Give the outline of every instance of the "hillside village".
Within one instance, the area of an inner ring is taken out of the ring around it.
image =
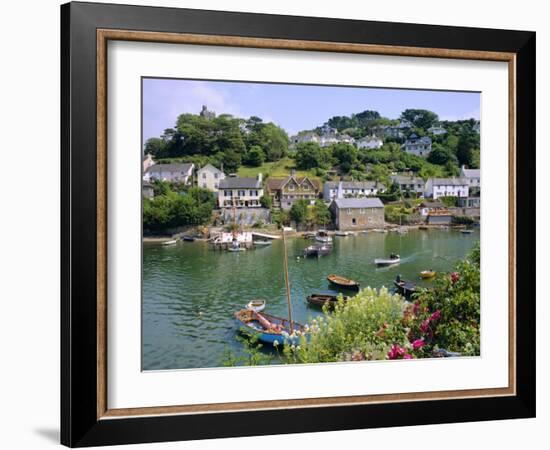
[[[333,117],[316,129],[302,131],[290,137],[280,128],[257,117],[245,120],[222,114],[218,116],[204,106],[198,115],[184,114],[179,116],[175,128],[166,130],[160,138],[149,139],[144,147],[143,169],[144,229],[154,232],[188,226],[213,225],[248,227],[291,226],[301,230],[320,228],[353,231],[396,225],[436,225],[468,224],[479,220],[480,200],[479,142],[480,124],[477,120],[442,121],[430,110],[405,110],[398,119],[392,120],[382,117],[373,110],[350,116]]]

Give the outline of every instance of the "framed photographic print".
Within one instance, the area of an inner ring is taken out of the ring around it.
[[[529,32],[85,3],[62,5],[62,249],[62,444],[85,446],[531,417],[535,415],[535,33]]]

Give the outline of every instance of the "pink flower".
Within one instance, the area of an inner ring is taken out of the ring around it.
[[[425,342],[423,338],[419,339],[418,339],[412,342],[412,346],[413,350],[416,350],[422,348],[425,344]]]
[[[451,275],[451,280],[452,284],[454,284],[459,281],[460,277],[460,274],[457,272],[452,272]]]
[[[420,303],[418,300],[414,303],[413,310],[414,315],[418,315],[419,307],[420,307]]]
[[[428,331],[430,323],[430,318],[429,318],[425,320],[424,320],[420,326],[420,329],[422,333],[426,333]]]
[[[407,349],[398,345],[399,344],[393,344],[390,350],[387,355],[388,359],[394,360],[397,359],[410,359],[413,357],[407,353]]]
[[[440,310],[436,310],[430,317],[430,318],[431,321],[435,321],[439,319],[441,317],[441,313]]]

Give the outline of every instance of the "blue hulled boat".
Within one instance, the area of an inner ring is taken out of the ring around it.
[[[235,312],[235,317],[239,323],[243,326],[247,332],[257,337],[259,341],[266,344],[273,345],[276,340],[278,345],[282,345],[285,341],[293,343],[297,343],[299,339],[298,336],[287,337],[295,332],[304,332],[304,327],[297,323],[293,322],[291,327],[289,320],[265,313],[259,313],[249,309],[243,309]]]

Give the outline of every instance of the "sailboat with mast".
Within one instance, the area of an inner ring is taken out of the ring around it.
[[[285,232],[283,228],[283,244],[285,284],[287,296],[288,317],[284,318],[263,312],[259,312],[249,309],[243,309],[236,312],[235,317],[247,332],[257,337],[260,342],[272,345],[282,345],[285,341],[295,343],[300,339],[297,333],[304,333],[304,327],[293,321],[292,314],[292,308],[289,277],[288,270],[288,258],[286,244]]]

